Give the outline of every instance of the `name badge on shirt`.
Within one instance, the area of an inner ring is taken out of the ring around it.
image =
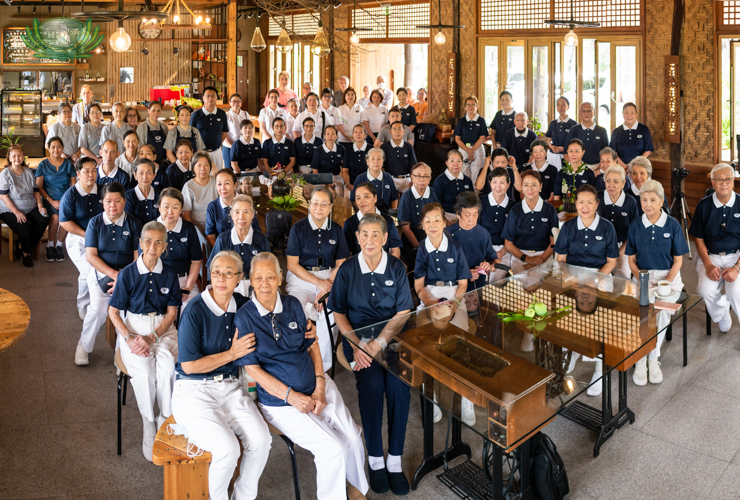
[[[186,237],[182,238],[180,238],[180,241],[184,243],[185,242],[187,242],[188,238]]]
[[[588,181],[586,179],[582,179],[581,181],[582,183],[586,183]]]
[[[391,280],[387,280],[386,282],[385,280],[385,285],[387,286],[391,286],[395,283]]]
[[[390,185],[385,185],[386,190],[387,189],[390,189]]]
[[[464,185],[465,190],[466,189],[469,189],[469,185]]]
[[[740,213],[736,213],[734,214],[733,214],[735,218],[740,218]]]
[[[409,156],[407,154],[406,153],[404,156],[405,158]]]
[[[289,324],[289,328],[293,329],[297,329],[298,326],[296,322],[290,322]]]
[[[545,177],[545,179],[549,179],[550,177],[551,176],[547,175],[543,177]]]
[[[329,242],[331,245],[335,245],[336,244],[336,240],[330,239]]]
[[[600,241],[604,238],[601,236],[595,236],[595,239],[599,241]]]
[[[543,218],[545,217],[541,218],[541,221],[544,222],[548,222],[548,218]]]
[[[222,120],[220,118],[216,118],[218,119],[216,120],[220,122]]]
[[[637,135],[638,140],[639,139],[643,137],[642,135]]]
[[[566,134],[568,132],[569,132],[570,129],[565,129]]]
[[[663,234],[664,238],[670,238],[670,233],[665,233]]]
[[[626,212],[622,212],[621,215],[626,217],[627,215],[628,217],[628,213]],[[740,215],[739,213],[738,215]]]
[[[513,121],[513,118],[509,118],[509,121]]]
[[[454,258],[449,258],[447,259],[448,263],[454,263]]]
[[[526,150],[525,148],[525,152],[529,152],[531,151],[527,148]]]
[[[165,295],[169,293],[170,292],[169,288],[165,287],[161,287],[163,288],[160,288],[160,292]]]
[[[595,136],[595,139],[600,140],[600,136]]]
[[[131,235],[130,234],[130,232],[128,231],[123,231],[122,235],[125,236]]]
[[[252,249],[252,254],[256,256],[257,254],[258,256],[259,251],[255,249],[253,251]]]

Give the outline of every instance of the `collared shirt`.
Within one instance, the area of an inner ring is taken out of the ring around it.
[[[330,173],[333,175],[340,175],[345,153],[345,149],[343,145],[335,143],[330,150],[325,143],[315,150],[311,163],[311,168],[318,171],[318,173]]]
[[[181,305],[181,293],[177,274],[171,267],[164,265],[160,258],[151,272],[144,264],[143,257],[139,256],[137,260],[127,266],[119,273],[109,305],[121,311],[142,315],[153,313],[160,315],[165,315],[169,306],[177,307]]]
[[[450,239],[444,234],[441,243],[438,249],[434,247],[430,240],[426,238],[421,242],[418,248],[414,272],[415,279],[424,278],[426,282],[435,282],[440,281],[457,283],[458,280],[470,280],[470,269],[461,245],[456,241]]]
[[[564,180],[569,188],[575,184],[576,189],[581,186],[586,184],[595,185],[595,173],[586,165],[584,165],[584,170],[580,173],[574,176],[566,174],[564,170],[561,170],[557,173],[554,186],[554,194],[557,196],[562,196],[562,186]]]
[[[163,147],[169,128],[158,121],[155,127],[152,126],[148,119],[138,125],[136,129],[137,136],[139,140],[139,145],[149,144],[149,135],[150,131],[158,132],[158,137],[161,137],[162,142],[158,144]]]
[[[433,190],[428,186],[421,195],[417,192],[415,187],[411,186],[407,191],[403,193],[399,202],[397,217],[400,222],[408,222],[411,230],[419,243],[426,235],[421,227],[421,212],[426,204],[434,202],[438,203],[439,201]]]
[[[353,143],[350,148],[349,146],[345,147],[345,155],[342,168],[346,168],[349,172],[350,184],[354,185],[356,178],[368,169],[366,158],[368,152],[371,148],[367,142],[363,140],[362,148],[358,148],[356,144]]]
[[[329,108],[324,108],[323,103],[320,102],[318,106],[318,111],[321,112],[323,111],[329,117],[331,117],[331,120],[334,125],[344,125],[343,118],[340,111],[336,106],[330,105]]]
[[[531,144],[537,139],[537,135],[531,130],[527,129],[520,135],[515,127],[506,131],[500,141],[502,147],[506,149],[516,160],[517,166],[521,166],[529,162],[531,154]]]
[[[269,106],[260,109],[258,121],[270,137],[274,136],[273,125],[275,118],[280,117],[285,121],[287,127],[287,118],[288,112],[284,109],[278,106],[275,110],[271,109]],[[267,136],[262,134],[263,142],[267,140]]]
[[[232,206],[226,205],[222,198],[218,198],[210,202],[207,207],[206,214],[206,224],[205,235],[219,235],[227,231],[231,231],[234,226],[230,211]],[[251,227],[257,232],[262,232],[256,215],[252,220]]]
[[[390,124],[386,124],[381,127],[379,132],[376,135],[376,139],[382,143],[387,143],[391,140],[392,136],[391,135]],[[413,132],[409,126],[403,125],[403,129],[404,131],[402,139],[404,142],[408,142],[409,144],[413,144],[415,138]]]
[[[629,128],[624,125],[614,129],[611,136],[610,147],[618,154],[620,159],[627,165],[631,160],[647,151],[654,151],[654,148],[650,131],[647,126],[639,122],[635,122],[634,126]]]
[[[295,152],[293,142],[284,135],[279,142],[274,137],[263,142],[261,153],[262,158],[267,159],[270,168],[274,168],[279,163],[284,169],[290,163],[291,158],[295,158]]]
[[[351,109],[346,103],[338,107],[341,118],[341,123],[347,136],[351,139],[348,139],[340,134],[339,138],[340,142],[348,143],[352,141],[353,130],[355,125],[362,124],[362,116],[363,106],[356,103]]]
[[[207,186],[202,186],[196,182],[195,177],[185,184],[182,191],[184,202],[182,210],[191,212],[191,220],[198,229],[205,234],[205,229],[207,208],[209,203],[218,198],[215,176],[209,176]]]
[[[506,194],[500,204],[496,203],[493,193],[490,193],[481,199],[482,206],[478,222],[481,226],[488,230],[492,244],[497,246],[504,245],[504,240],[502,233],[509,214],[515,203]]]
[[[115,161],[115,166],[128,174],[130,179],[130,183],[134,185],[138,183],[134,178],[136,165],[138,164],[139,158],[137,153],[133,160],[129,161],[126,157],[125,153],[118,155]]]
[[[604,220],[597,214],[588,228],[584,225],[580,216],[566,222],[561,229],[554,248],[555,253],[567,256],[566,260],[568,264],[584,267],[600,269],[606,264],[608,258],[619,258],[619,252],[617,235],[613,225],[608,220]]]
[[[218,237],[209,257],[208,264],[209,269],[213,258],[218,252],[226,250],[234,251],[241,256],[243,263],[243,273],[244,279],[248,279],[249,274],[251,267],[251,260],[253,256],[263,252],[270,252],[270,246],[266,236],[260,232],[256,231],[251,227],[243,240],[240,240],[236,228],[221,233]]]
[[[540,193],[540,197],[544,200],[548,200],[552,194],[555,188],[556,181],[558,174],[558,169],[554,166],[546,162],[541,168],[537,168],[534,162],[533,163],[527,164],[521,169],[521,173],[530,169],[535,170],[540,173],[542,185]]]
[[[98,185],[103,186],[110,183],[117,182],[123,186],[125,190],[129,190],[131,183],[131,178],[127,172],[117,166],[115,166],[107,175],[104,172],[102,163],[98,168],[96,182]]]
[[[374,104],[370,104],[363,109],[361,116],[363,122],[367,121],[370,129],[374,134],[378,134],[383,126],[387,123],[389,108],[382,104],[376,107]]]
[[[230,157],[232,162],[237,162],[239,168],[242,172],[254,169],[254,168],[258,167],[258,161],[262,154],[262,149],[260,141],[251,138],[249,144],[240,137],[239,139],[235,141],[231,147]],[[231,165],[227,165],[226,167],[231,169]]]
[[[415,109],[412,105],[407,103],[406,107],[401,107],[399,104],[399,109],[401,112],[401,121],[403,125],[411,127],[417,125],[417,114]]]
[[[239,139],[241,134],[240,129],[241,122],[244,120],[250,120],[249,115],[245,111],[241,110],[237,113],[235,113],[231,110],[225,113],[227,117],[228,133],[227,137],[232,141],[232,146]],[[222,146],[224,147],[231,147],[226,144],[224,139]]]
[[[417,163],[415,152],[412,145],[402,140],[400,144],[395,144],[392,140],[383,144],[381,147],[385,154],[384,170],[394,177],[409,175],[412,167]]]
[[[740,197],[734,191],[726,204],[722,204],[717,197],[716,193],[702,199],[697,205],[689,232],[693,237],[703,239],[709,253],[716,254],[724,252],[734,252],[740,249]]]
[[[73,107],[72,112],[72,116],[71,120],[82,127],[88,119],[90,106],[94,103],[92,102],[86,105],[82,102],[77,102]]]
[[[683,255],[689,251],[681,226],[677,221],[663,212],[655,224],[651,224],[645,213],[629,227],[625,255],[637,255],[637,265],[639,269],[658,270],[669,270],[672,266],[674,257]]]
[[[466,176],[461,172],[456,177],[451,174],[449,170],[445,170],[444,174],[439,176],[435,179],[432,187],[436,195],[446,212],[450,213],[454,213],[454,205],[460,193],[467,191],[473,191],[473,183],[470,178]]]
[[[270,312],[254,297],[237,312],[234,323],[241,336],[253,331],[257,345],[253,352],[235,361],[236,365],[252,366],[257,365],[270,375],[297,392],[308,395],[314,392],[316,385],[316,379],[313,362],[308,350],[316,339],[305,339],[307,322],[301,302],[293,296],[278,294],[274,309]],[[257,394],[260,404],[273,407],[289,406],[283,399],[269,394],[261,385],[257,383]]]
[[[45,147],[48,149],[50,139],[57,137],[61,138],[63,142],[63,151],[67,156],[71,156],[79,150],[79,136],[81,128],[77,123],[73,122],[68,126],[65,126],[60,120],[53,124],[49,127],[45,143]]]
[[[168,131],[164,146],[165,149],[175,153],[175,149],[178,141],[184,139],[188,139],[193,147],[194,153],[201,150],[206,149],[203,139],[199,130],[191,125],[187,131],[181,128],[179,124]]]
[[[94,185],[90,193],[86,193],[79,182],[69,189],[63,196],[60,204],[59,217],[60,222],[73,222],[78,225],[81,229],[86,230],[89,222],[93,217],[103,212],[103,206],[98,194],[98,184]]]
[[[292,89],[286,88],[285,91],[281,91],[280,88],[276,88],[279,96],[278,101],[278,107],[285,108],[290,100],[298,98],[298,94],[294,91]],[[262,107],[269,107],[269,91],[266,96]]]
[[[467,262],[471,269],[483,262],[493,262],[497,257],[488,231],[482,225],[477,225],[469,230],[462,229],[458,223],[451,225],[448,229],[452,239],[460,244]],[[488,274],[480,274],[475,277],[476,279],[468,278],[468,291],[484,286],[487,282]]]
[[[359,211],[346,220],[343,229],[344,235],[351,254],[359,254],[361,250],[356,234],[358,230],[362,215]],[[388,238],[383,248],[386,252],[393,248],[402,248],[402,242],[394,221],[388,214],[382,214],[376,207],[376,213],[382,216],[386,222]]]
[[[352,186],[356,186],[366,182],[372,183],[375,188],[378,201],[376,205],[382,212],[387,212],[391,207],[391,203],[399,198],[393,179],[389,173],[382,171],[378,178],[373,177],[368,169],[356,177],[355,182]],[[350,201],[355,201],[354,190],[350,194]]]
[[[339,224],[326,218],[321,227],[316,226],[311,216],[310,216],[295,223],[291,229],[286,250],[286,255],[299,257],[299,264],[305,268],[316,267],[335,267],[336,261],[346,259],[350,254],[342,228]]]
[[[512,242],[519,250],[538,251],[545,251],[551,244],[552,229],[559,227],[557,213],[554,207],[540,198],[534,209],[530,209],[525,199],[514,206],[508,216],[501,238]]]
[[[159,194],[151,185],[148,196],[144,196],[138,185],[136,187],[126,192],[126,198],[125,211],[138,219],[143,225],[151,221],[156,220],[159,216],[158,202]]]
[[[101,148],[107,140],[112,140],[116,142],[118,146],[118,152],[121,153],[125,151],[124,142],[124,137],[126,133],[132,129],[128,123],[124,122],[119,129],[114,120],[104,126],[100,136],[99,145]]]
[[[335,125],[331,117],[319,107],[316,113],[312,113],[307,109],[300,113],[294,122],[293,128],[293,132],[298,132],[302,136],[304,135],[303,126],[303,121],[307,118],[313,118],[315,126],[314,131],[314,136],[319,139],[323,139],[323,130],[326,126]]]
[[[85,148],[98,157],[100,156],[100,147],[101,149],[100,139],[104,126],[101,122],[96,128],[90,121],[81,126],[78,139],[78,148]]]
[[[515,203],[519,201],[521,198],[519,191],[516,190],[514,186],[514,171],[511,167],[507,165],[506,167],[509,179],[509,187],[506,193],[510,200]],[[479,195],[481,198],[490,194],[491,192],[490,182],[491,178],[490,176],[493,170],[493,165],[491,164],[486,175],[486,181],[482,190],[480,190]]]
[[[85,236],[85,248],[97,248],[98,255],[108,266],[119,270],[134,261],[134,251],[138,249],[142,226],[141,222],[136,218],[124,213],[114,224],[104,212],[90,219]]]
[[[313,134],[310,141],[306,141],[303,135],[301,137],[294,140],[294,150],[296,161],[298,166],[310,166],[316,151],[320,148],[324,141],[314,135]]]
[[[638,216],[643,216],[643,211],[640,198],[640,189],[633,182],[629,187],[625,186],[624,191],[627,196],[635,199],[637,206],[638,212]],[[664,213],[670,214],[670,207],[667,198],[664,194],[664,202],[661,208]]]
[[[182,191],[184,184],[194,177],[193,173],[190,169],[183,166],[178,160],[167,168],[166,174],[169,180],[170,186]]]
[[[393,100],[394,96],[393,90],[389,88],[382,89],[378,88],[383,94],[384,96],[383,101],[382,99],[381,104],[390,108],[393,104]]]
[[[466,113],[464,117],[458,120],[454,130],[454,135],[460,138],[463,143],[471,146],[475,144],[480,137],[487,137],[489,133],[485,119],[477,114],[471,119]]]
[[[634,198],[627,196],[623,190],[616,203],[613,203],[610,196],[605,190],[598,194],[599,203],[598,212],[600,216],[612,223],[617,234],[617,242],[622,243],[626,241],[629,227],[634,220],[638,218],[638,214],[637,203]]]
[[[49,197],[54,200],[59,200],[70,187],[72,178],[77,176],[74,166],[70,160],[64,159],[62,163],[58,168],[51,164],[50,159],[44,159],[38,165],[34,173],[35,178],[44,177],[43,188]]]
[[[582,160],[585,164],[592,165],[600,163],[600,151],[609,145],[607,130],[599,126],[594,122],[591,127],[584,127],[583,124],[578,124],[571,127],[566,137],[565,142],[566,146],[572,139],[576,138],[582,141],[584,145],[584,154]]]
[[[167,250],[161,257],[164,263],[173,268],[179,276],[188,273],[192,262],[204,259],[196,228],[191,222],[179,218],[173,229],[167,231]],[[156,221],[164,224],[161,215]]]
[[[510,129],[515,127],[514,122],[514,118],[517,112],[513,109],[508,113],[504,113],[504,110],[499,110],[495,115],[489,127],[495,131],[495,141],[502,144],[502,139],[505,132]]]
[[[16,175],[11,168],[7,167],[0,171],[0,195],[7,195],[12,203],[21,213],[26,214],[33,210],[37,205],[37,201],[34,195],[39,189],[35,181],[34,173],[29,167],[23,166],[21,172],[20,176]],[[2,200],[0,200],[0,213],[6,213],[11,212]]]
[[[339,269],[333,283],[327,306],[333,311],[346,315],[353,329],[357,330],[389,320],[398,313],[413,309],[413,303],[406,275],[406,269],[401,261],[383,251],[379,265],[371,271],[362,252],[349,258]],[[360,333],[364,337],[376,337],[384,325],[380,325],[378,331],[370,332],[366,330]]]
[[[198,129],[206,149],[211,150],[217,150],[221,147],[222,141],[222,133],[229,133],[228,119],[224,110],[217,108],[212,112],[207,112],[205,106],[194,111],[191,116],[190,125]]]
[[[545,134],[545,136],[551,139],[554,146],[565,147],[566,145],[566,137],[571,128],[577,125],[576,121],[567,116],[565,121],[563,121],[559,118],[551,121]]]

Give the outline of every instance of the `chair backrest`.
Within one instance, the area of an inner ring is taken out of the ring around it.
[[[287,238],[289,236],[292,225],[292,214],[286,211],[280,210],[270,210],[265,214],[266,236],[269,238]]]
[[[308,184],[317,185],[325,185],[333,183],[333,175],[330,173],[312,173],[310,174],[304,174],[304,178]]]

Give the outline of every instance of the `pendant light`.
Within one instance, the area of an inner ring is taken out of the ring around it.
[[[123,21],[119,21],[119,25],[117,30],[113,34],[110,39],[111,49],[117,52],[125,52],[130,48],[131,44],[131,38],[125,31],[123,25]]]
[[[315,55],[322,56],[326,56],[332,51],[328,46],[328,42],[326,34],[321,21],[319,19],[318,28],[313,43],[314,47],[312,49]]]
[[[545,20],[544,23],[553,26],[564,26],[569,27],[569,31],[564,38],[564,44],[569,47],[576,47],[578,44],[578,35],[573,31],[575,27],[588,28],[596,28],[600,27],[600,23],[596,22],[580,21],[576,21],[574,18],[574,9],[573,0],[570,0],[570,20]]]
[[[466,27],[462,25],[443,25],[441,22],[441,2],[442,1],[438,0],[438,23],[435,25],[424,25],[416,26],[417,29],[437,29],[438,31],[434,38],[434,42],[438,45],[443,45],[446,41],[446,36],[442,33],[442,29],[461,29]]]
[[[564,44],[569,47],[576,47],[578,44],[578,37],[574,32],[572,28],[565,36],[564,39]]]
[[[290,52],[293,47],[290,37],[285,27],[285,16],[283,13],[283,21],[280,33],[275,45],[275,48],[281,52],[286,53]]]
[[[266,48],[266,44],[265,40],[262,35],[259,25],[257,25],[252,40],[250,44],[250,48],[256,52],[260,52]]]

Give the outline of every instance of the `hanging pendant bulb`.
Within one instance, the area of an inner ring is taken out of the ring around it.
[[[354,44],[358,44],[360,42],[360,38],[357,32],[353,32],[350,38],[350,42]]]
[[[321,56],[325,56],[329,54],[331,50],[328,46],[328,41],[322,24],[320,22],[314,39],[314,43],[313,52],[317,55]]]
[[[293,46],[289,36],[285,29],[282,29],[275,45],[276,49],[284,53],[288,53],[292,50]]]
[[[125,31],[121,21],[118,28],[115,33],[111,36],[110,41],[111,49],[117,52],[123,52],[129,49],[131,45],[131,38]]]
[[[564,40],[564,44],[569,47],[576,47],[578,44],[578,37],[574,32],[572,29],[565,35]]]
[[[435,44],[442,45],[446,42],[446,36],[442,33],[441,29],[439,29],[437,34],[434,37]]]
[[[260,26],[256,26],[254,34],[252,40],[250,44],[250,48],[256,52],[260,52],[266,48],[266,43],[261,33]]]

